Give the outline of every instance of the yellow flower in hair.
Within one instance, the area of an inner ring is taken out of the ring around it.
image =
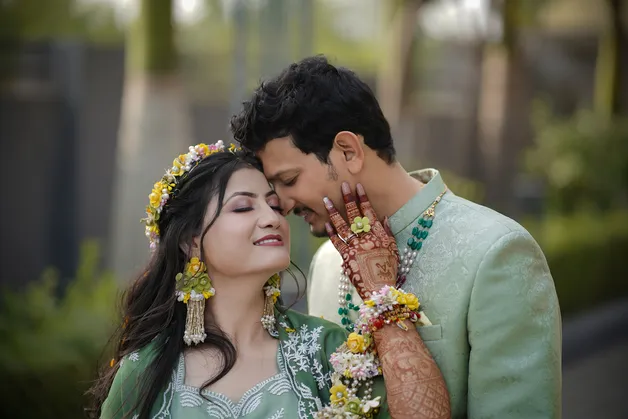
[[[182,175],[184,170],[183,168],[185,165],[186,156],[184,155],[179,155],[178,157],[173,160],[173,166],[172,171],[171,169],[173,175],[178,176]]]
[[[206,156],[209,154],[209,148],[206,144],[202,143],[197,145],[199,146],[198,147],[202,153]]]
[[[345,403],[348,395],[346,386],[342,384],[336,384],[335,386],[331,387],[330,392],[330,399],[333,405],[334,404]]]
[[[347,346],[349,350],[353,353],[363,353],[366,348],[364,337],[354,332],[352,332],[347,339]]]
[[[154,209],[158,208],[161,202],[161,194],[159,194],[154,191],[149,195],[149,199],[151,207],[156,208]]]

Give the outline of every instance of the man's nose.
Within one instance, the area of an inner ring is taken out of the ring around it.
[[[287,216],[289,214],[293,211],[295,207],[296,201],[285,195],[278,192],[278,194],[280,201],[281,206],[283,209],[283,214]]]

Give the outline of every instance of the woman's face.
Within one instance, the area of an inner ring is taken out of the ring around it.
[[[290,262],[290,248],[289,225],[282,213],[276,193],[272,191],[264,175],[258,170],[245,168],[237,171],[232,175],[227,185],[220,214],[203,239],[204,258],[211,274],[219,273],[228,277],[256,276],[262,274],[269,276],[288,267]],[[208,206],[204,226],[208,224],[215,214],[217,203],[215,198]]]

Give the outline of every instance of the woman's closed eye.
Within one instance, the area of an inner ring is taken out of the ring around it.
[[[253,207],[247,206],[249,207],[243,207],[235,208],[233,211],[233,212],[240,213],[251,211],[253,210]]]
[[[247,207],[239,207],[234,209],[233,212],[240,213],[248,212],[254,210],[254,208],[250,206],[245,206]],[[270,205],[271,208],[275,211],[281,213],[283,213],[283,209],[281,206],[277,205]]]

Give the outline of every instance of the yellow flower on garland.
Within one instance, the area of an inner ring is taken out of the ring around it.
[[[365,340],[363,336],[354,332],[352,332],[347,339],[347,346],[349,350],[353,353],[363,353],[366,349],[366,345]]]
[[[417,297],[414,295],[410,293],[401,293],[397,292],[396,301],[401,305],[405,305],[411,310],[417,310],[420,305]]]
[[[331,393],[330,399],[333,405],[334,404],[345,403],[348,395],[346,386],[340,383],[341,384],[337,384],[330,389],[330,395]]]
[[[353,233],[357,234],[363,232],[369,233],[371,229],[369,217],[355,217],[352,224],[351,225],[351,229]]]
[[[406,294],[406,299],[405,297],[407,307],[411,310],[416,310],[419,308],[420,304],[417,297],[415,295],[411,294]]]

